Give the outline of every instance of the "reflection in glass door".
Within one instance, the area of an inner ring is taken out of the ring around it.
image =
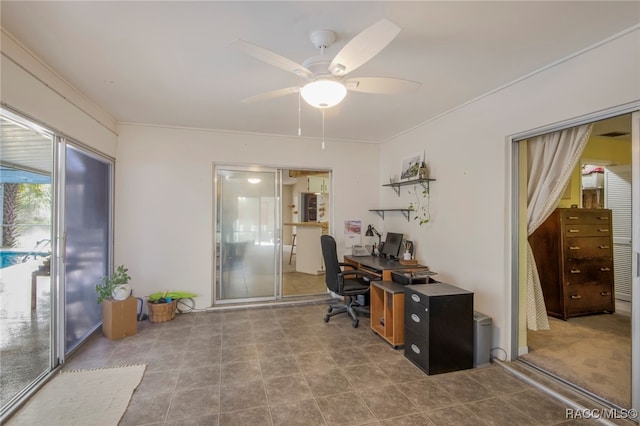
[[[217,166],[215,171],[216,181],[216,199],[215,294],[215,302],[246,301],[275,299],[277,294],[280,258],[279,199],[278,171],[274,169],[254,168],[242,168]]]
[[[2,207],[2,218],[0,260],[0,405],[3,415],[17,399],[53,368],[52,331],[53,304],[50,262],[52,251],[52,198],[53,134],[28,121],[5,110],[0,110],[0,203]]]

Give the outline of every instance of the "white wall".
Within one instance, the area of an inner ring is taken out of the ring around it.
[[[322,151],[320,142],[294,137],[283,137],[237,134],[205,130],[195,130],[132,125],[120,125],[118,129],[119,137],[116,168],[116,240],[115,244],[116,262],[127,264],[133,278],[132,285],[137,295],[142,296],[161,290],[181,290],[198,293],[197,308],[211,307],[212,297],[213,216],[213,163],[254,164],[291,168],[331,169],[333,173],[331,196],[334,209],[330,224],[339,246],[343,246],[343,224],[345,220],[358,219],[365,221],[378,195],[376,170],[368,165],[378,163],[378,146],[371,144],[326,141],[326,149]],[[289,236],[285,236],[285,242],[289,244]]]
[[[415,223],[409,223],[399,216],[384,221],[383,230],[404,232],[407,238],[416,241],[417,258],[437,272],[440,280],[475,292],[475,309],[492,317],[495,325],[494,344],[510,352],[511,308],[511,229],[511,145],[508,141],[510,135],[635,101],[640,100],[640,29],[624,36],[451,112],[383,144],[380,153],[380,183],[387,183],[389,176],[398,175],[402,158],[425,150],[432,177],[438,180],[431,185],[431,222],[421,227]],[[380,207],[407,207],[410,199],[403,186],[400,199],[389,188],[382,188]]]
[[[4,31],[0,31],[0,46],[2,53],[0,57],[0,89],[1,101],[13,109],[47,126],[99,151],[111,157],[115,156],[117,137],[115,130],[115,121],[72,87],[62,80],[45,65],[23,48]]]

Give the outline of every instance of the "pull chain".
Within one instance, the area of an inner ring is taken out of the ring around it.
[[[298,92],[299,96],[298,97],[298,136],[301,136],[301,95],[299,90]]]
[[[325,148],[325,109],[322,109],[322,150],[326,149]]]

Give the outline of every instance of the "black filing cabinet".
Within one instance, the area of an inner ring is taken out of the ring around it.
[[[405,356],[429,375],[473,368],[473,293],[463,289],[444,283],[410,285],[405,287]]]

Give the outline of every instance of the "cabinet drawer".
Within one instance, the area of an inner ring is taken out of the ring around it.
[[[611,222],[609,210],[583,210],[585,209],[575,210],[571,209],[569,210],[561,210],[561,220],[566,224],[578,223],[583,224],[608,224]]]
[[[569,259],[565,262],[564,273],[564,280],[567,285],[593,284],[608,283],[612,283],[614,278],[613,269],[613,263],[611,259]]]
[[[428,329],[429,315],[427,304],[428,300],[425,296],[414,292],[405,293],[405,330],[412,330],[418,332]],[[420,299],[420,302],[415,301]]]
[[[588,285],[572,286],[567,289],[566,301],[567,303],[567,314],[573,314],[588,313],[596,311],[614,311],[613,296],[613,288],[611,284],[600,284],[598,285]]]
[[[566,259],[575,259],[598,258],[612,259],[611,237],[598,237],[596,238],[567,238],[565,239],[563,248]]]
[[[429,338],[428,333],[426,330],[421,333],[405,329],[405,344],[404,348],[405,357],[414,362],[419,367],[428,374],[430,374],[429,369]]]
[[[610,228],[608,224],[568,224],[563,227],[563,232],[566,237],[595,237],[610,236]]]

